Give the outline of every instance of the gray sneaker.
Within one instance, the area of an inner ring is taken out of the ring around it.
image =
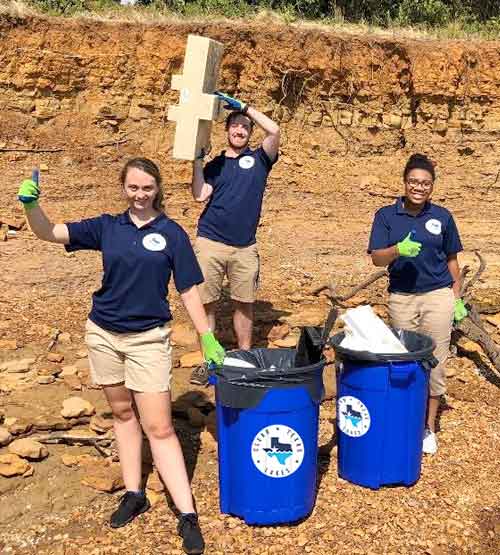
[[[208,365],[207,363],[204,363],[199,366],[195,368],[191,374],[190,381],[191,384],[204,386],[208,385],[209,374]]]

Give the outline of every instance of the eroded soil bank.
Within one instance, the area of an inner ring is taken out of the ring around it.
[[[473,250],[479,248],[488,265],[474,292],[480,306],[493,314],[500,312],[500,240],[498,236],[500,103],[500,43],[491,42],[393,40],[269,24],[195,23],[153,25],[2,16],[0,20],[2,47],[0,54],[0,220],[17,233],[0,244],[0,364],[34,357],[27,372],[0,372],[0,409],[8,417],[33,425],[40,417],[58,417],[64,399],[75,394],[89,400],[102,412],[106,408],[100,391],[89,388],[82,330],[93,292],[100,281],[101,263],[97,253],[64,254],[63,248],[38,242],[26,228],[16,230],[23,218],[15,199],[18,184],[36,165],[42,168],[43,204],[53,218],[66,221],[122,209],[117,173],[126,158],[140,154],[159,161],[166,177],[168,213],[193,235],[199,210],[189,194],[190,165],[173,161],[170,155],[174,129],[166,119],[168,105],[177,101],[177,93],[169,90],[171,75],[181,70],[187,33],[201,34],[222,41],[226,47],[219,87],[246,100],[281,122],[283,133],[282,155],[270,178],[259,235],[262,263],[262,283],[257,311],[257,342],[266,346],[269,332],[277,322],[286,322],[291,330],[285,338],[293,341],[298,325],[322,323],[328,303],[309,294],[333,276],[342,293],[374,271],[365,253],[373,212],[401,191],[401,170],[409,154],[418,151],[429,153],[439,166],[435,200],[454,212],[466,250],[460,261],[476,266]],[[476,371],[483,355],[464,341],[450,364],[450,390],[442,417],[439,455],[424,460],[423,477],[414,488],[367,491],[337,478],[336,451],[323,448],[317,506],[312,516],[295,528],[249,528],[236,519],[218,516],[216,446],[205,433],[211,425],[207,414],[197,421],[182,402],[176,422],[185,448],[210,553],[258,554],[328,552],[343,554],[487,554],[499,551],[500,508],[498,504],[498,389]],[[85,464],[64,465],[63,454],[98,454],[90,447],[49,446],[49,457],[34,465],[33,477],[0,478],[0,546],[5,553],[44,554],[181,553],[173,531],[175,519],[163,500],[136,523],[120,532],[108,530],[105,522],[117,499],[82,485]],[[327,447],[333,433],[334,403],[328,400],[321,408],[321,443]],[[356,296],[352,304],[368,301],[384,313],[386,300],[383,282]],[[177,367],[173,395],[177,399],[193,388],[188,385],[189,367]],[[61,363],[47,361],[47,347],[56,328],[69,335],[52,349],[65,356]],[[74,378],[39,379],[66,365],[78,368]],[[228,304],[221,313],[221,337],[232,346]],[[214,153],[224,147],[223,125],[218,124],[213,135]],[[193,349],[192,341],[180,340],[175,350],[176,360]],[[186,321],[176,296],[172,296],[177,325]],[[483,323],[499,342],[495,316]],[[88,433],[88,423],[74,423],[75,433]],[[202,390],[208,409],[213,394]]]

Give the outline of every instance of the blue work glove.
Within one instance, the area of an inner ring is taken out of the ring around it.
[[[32,180],[24,180],[19,188],[18,193],[18,197],[19,201],[23,203],[25,209],[30,210],[38,206],[38,199],[40,194],[39,179],[39,170],[35,169],[32,173]]]
[[[215,90],[215,95],[225,102],[224,108],[230,110],[236,111],[240,111],[246,113],[248,106],[247,104],[230,96]]]

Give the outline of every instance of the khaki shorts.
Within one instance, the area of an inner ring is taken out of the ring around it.
[[[91,376],[94,383],[105,386],[124,383],[127,388],[139,392],[161,392],[170,390],[172,360],[172,348],[170,342],[170,328],[166,325],[141,332],[121,333],[112,332],[104,329],[97,325],[89,319],[86,323],[85,330],[85,340],[88,347]]]
[[[449,352],[455,297],[451,288],[443,288],[431,292],[415,294],[391,293],[389,297],[389,311],[392,325],[395,327],[423,333],[433,338],[437,346],[433,353],[440,363],[431,371],[430,380],[430,395],[437,396],[444,394],[446,390],[445,365]]]
[[[204,277],[204,283],[198,286],[203,304],[214,302],[220,300],[224,276],[228,278],[231,299],[242,302],[251,303],[255,301],[259,278],[259,271],[260,267],[258,250],[256,244],[245,247],[235,247],[201,237],[197,237],[195,242],[194,249]]]

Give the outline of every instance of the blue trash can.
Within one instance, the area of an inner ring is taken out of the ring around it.
[[[224,367],[216,371],[216,404],[219,470],[220,504],[221,512],[243,518],[247,524],[262,525],[289,523],[302,519],[312,511],[316,495],[319,407],[323,390],[322,374],[325,362],[323,358],[307,367],[294,368],[296,353],[294,349],[255,349],[251,351],[235,351],[229,355],[255,364],[256,368]]]
[[[427,405],[430,368],[438,362],[432,355],[435,345],[431,338],[420,333],[403,330],[394,330],[409,352],[404,354],[378,354],[355,351],[339,347],[345,333],[336,334],[330,341],[341,361],[337,377],[337,412],[338,472],[341,477],[353,483],[374,489],[387,485],[411,485],[419,480],[421,467],[423,436]]]

